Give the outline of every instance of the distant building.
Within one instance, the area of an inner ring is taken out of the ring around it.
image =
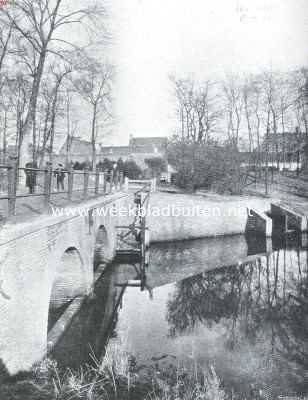
[[[74,137],[70,139],[66,138],[58,143],[58,149],[56,148],[54,149],[56,156],[57,161],[63,163],[67,159],[73,162],[82,162],[86,161],[88,162],[91,160],[92,150],[92,145],[89,141],[82,139],[79,137]],[[68,139],[70,141],[68,144]]]
[[[132,148],[134,152],[153,153],[161,153],[165,154],[167,146],[168,140],[166,137],[139,137],[135,138],[131,136],[130,139],[129,144],[131,148]]]
[[[135,161],[139,167],[143,170],[147,168],[145,161],[147,158],[158,157],[166,158],[167,141],[168,141],[166,137],[141,137],[135,138],[131,136],[129,142],[129,146],[100,146],[100,150],[98,154],[98,160],[103,161],[104,158],[107,158],[112,161],[116,162],[120,157],[125,161],[129,159]]]
[[[166,137],[137,137],[139,138],[130,137],[129,145],[125,146],[107,146],[99,145],[97,149],[97,162],[103,161],[106,157],[111,161],[116,162],[120,157],[124,161],[129,159],[135,161],[142,170],[147,168],[145,161],[147,158],[158,157],[166,158],[167,141],[168,141]],[[67,139],[60,141],[55,148],[55,161],[64,163],[67,159],[73,162],[90,162],[92,157],[92,146],[91,142],[77,137],[78,138],[72,138],[67,152]]]

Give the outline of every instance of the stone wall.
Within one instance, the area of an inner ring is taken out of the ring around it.
[[[207,237],[228,235],[243,234],[246,232],[246,228],[248,217],[248,209],[252,208],[263,214],[270,207],[270,203],[267,199],[248,198],[234,198],[231,196],[203,196],[184,194],[156,193],[151,196],[151,214],[146,221],[150,230],[151,242],[159,242],[179,240],[184,240]]]
[[[89,214],[90,215],[71,217],[41,216],[31,222],[15,225],[5,225],[0,232],[0,324],[0,359],[9,373],[14,374],[28,369],[45,354],[47,346],[48,317],[50,308],[59,298],[59,292],[65,297],[85,295],[90,292],[93,280],[93,259],[97,246],[104,246],[103,252],[105,260],[113,259],[116,247],[116,231],[115,227],[119,222],[119,218],[114,216],[100,216]],[[105,199],[92,201],[82,205],[92,210],[98,207],[110,208],[114,205],[120,207],[126,204],[128,199],[128,194],[117,194]],[[103,228],[107,234],[104,241],[99,232]]]

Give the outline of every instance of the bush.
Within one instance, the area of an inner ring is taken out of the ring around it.
[[[187,143],[179,141],[175,141],[168,146],[168,158],[169,162],[177,171],[175,178],[175,184],[181,188],[193,191],[201,188],[208,189],[210,188],[218,190],[220,192],[230,192],[234,193],[239,191],[238,184],[240,175],[238,158],[236,152],[229,146],[220,146],[215,143]]]
[[[136,163],[134,160],[128,160],[124,162],[124,175],[130,179],[139,179],[142,174],[142,172],[140,168]]]
[[[145,162],[151,170],[154,177],[158,177],[162,174],[161,173],[166,171],[166,161],[161,157],[151,157],[145,159]]]

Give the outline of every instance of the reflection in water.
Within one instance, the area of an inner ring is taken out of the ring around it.
[[[308,298],[307,249],[305,240],[289,238],[283,242],[277,239],[270,248],[275,250],[269,252],[267,242],[248,241],[245,246],[242,237],[227,238],[178,243],[176,247],[182,261],[173,255],[170,245],[153,247],[151,261],[147,274],[147,280],[153,292],[153,297],[136,287],[122,287],[123,283],[136,278],[135,268],[128,265],[112,265],[108,273],[104,275],[96,289],[96,298],[85,305],[53,353],[62,365],[75,367],[88,360],[91,352],[99,359],[103,356],[106,342],[110,348],[118,346],[124,351],[132,352],[141,365],[155,363],[161,359],[169,363],[197,363],[205,367],[213,365],[227,388],[241,394],[250,393],[252,385],[265,393],[268,398],[275,398],[279,395],[308,394]],[[192,261],[188,266],[182,265],[187,278],[178,281],[180,264],[191,256]],[[222,249],[224,257],[216,261],[218,268],[214,269],[214,255]],[[234,259],[234,255],[240,255],[239,262],[229,266],[225,262]],[[253,256],[253,246],[262,254]],[[232,246],[239,244],[240,252]],[[246,258],[241,255],[245,248]]]
[[[125,288],[126,287],[118,286],[119,282],[124,282],[134,276],[134,268],[130,265],[113,266],[104,273],[103,277],[97,283],[95,287],[94,295],[84,303],[80,311],[74,318],[70,327],[64,334],[57,345],[52,351],[51,356],[56,359],[60,366],[77,368],[85,362],[90,363],[93,359],[100,360],[104,355],[106,344],[110,338],[115,334],[114,329],[117,322],[118,310],[121,306],[121,302]]]
[[[278,250],[269,256],[263,257],[253,262],[206,273],[184,280],[176,285],[175,290],[170,293],[167,305],[167,318],[169,326],[169,335],[173,338],[182,335],[189,335],[197,331],[203,331],[200,326],[206,327],[213,332],[220,332],[219,336],[225,351],[230,354],[250,351],[256,359],[255,371],[250,378],[261,378],[263,386],[273,392],[276,388],[276,395],[281,394],[282,388],[300,393],[308,389],[308,297],[307,252]],[[232,373],[236,376],[238,371],[229,371],[225,378],[230,384],[237,386]],[[257,372],[257,368],[264,369]],[[234,363],[233,368],[238,369]]]

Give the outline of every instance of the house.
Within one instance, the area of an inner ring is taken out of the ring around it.
[[[129,146],[100,146],[100,149],[98,153],[98,160],[103,161],[104,158],[107,158],[112,161],[116,162],[121,157],[123,161],[130,160],[134,160],[141,169],[143,170],[147,168],[147,165],[145,161],[147,158],[158,157],[166,158],[166,151],[168,138],[164,137],[135,137],[131,136],[129,142]]]
[[[97,163],[102,162],[106,158],[115,163],[121,157],[123,161],[130,160],[134,160],[139,167],[143,170],[147,169],[146,159],[156,157],[166,158],[167,141],[168,143],[167,137],[135,137],[131,136],[128,145],[120,146],[105,146],[101,144],[98,146],[96,155]],[[55,146],[55,162],[60,162],[64,163],[68,160],[74,162],[90,162],[92,158],[92,146],[91,142],[78,137],[72,138],[68,147],[67,138],[63,138],[58,140]]]
[[[138,153],[156,153],[165,154],[167,146],[168,140],[166,137],[138,137],[134,138],[132,135],[130,138],[129,145],[133,150],[133,152]]]
[[[63,139],[58,141],[55,145],[54,151],[56,156],[55,155],[55,159],[59,162],[65,163],[67,159],[73,162],[73,163],[78,162],[90,161],[92,156],[92,143],[79,137],[74,137],[70,139],[66,137]]]

